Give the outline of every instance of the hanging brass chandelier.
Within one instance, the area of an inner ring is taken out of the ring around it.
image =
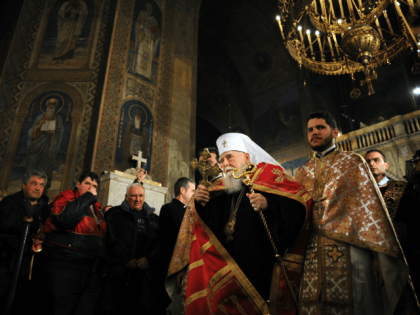
[[[374,94],[371,81],[377,78],[374,68],[387,63],[407,48],[418,49],[416,38],[412,32],[402,11],[400,2],[407,7],[414,6],[413,0],[405,2],[395,0],[279,0],[279,7],[281,14],[277,18],[282,37],[289,53],[299,64],[316,73],[326,75],[338,75],[349,74],[354,81],[354,73],[364,71],[366,78],[360,82],[368,85],[369,95]]]

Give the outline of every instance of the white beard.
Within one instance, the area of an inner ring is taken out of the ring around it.
[[[54,120],[55,116],[55,108],[47,108],[46,113],[46,120]]]
[[[233,171],[227,173],[225,180],[224,178],[224,183],[227,187],[227,189],[225,190],[227,194],[230,194],[238,192],[242,189],[243,185],[242,184],[242,179],[237,178],[239,179],[233,177]],[[225,171],[227,171],[232,168],[228,167],[227,167]]]

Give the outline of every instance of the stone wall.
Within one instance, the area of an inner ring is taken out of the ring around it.
[[[156,181],[170,188],[178,177],[192,175],[188,162],[194,158],[197,58],[198,11],[201,1],[181,0],[83,0],[78,8],[68,7],[71,2],[52,0],[25,0],[19,21],[0,82],[0,185],[12,193],[20,190],[21,176],[30,168],[44,169],[49,175],[48,194],[51,198],[61,191],[72,187],[83,170],[93,170],[99,174],[105,171],[123,171],[136,165],[131,154],[140,151],[146,162],[143,166]],[[67,19],[66,10],[74,10],[74,19],[66,23],[74,25],[74,33],[70,34],[62,22]],[[47,116],[47,104],[56,102],[53,117]],[[56,126],[50,131],[44,130],[47,125],[44,121],[55,121]],[[74,39],[70,46],[66,41],[66,35]]]

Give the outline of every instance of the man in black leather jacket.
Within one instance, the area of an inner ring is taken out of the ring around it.
[[[110,260],[107,267],[108,279],[112,292],[112,298],[114,303],[108,307],[107,312],[113,314],[117,314],[128,312],[134,310],[142,314],[150,314],[152,297],[151,280],[160,255],[160,250],[158,240],[158,216],[154,213],[154,209],[145,203],[145,190],[140,184],[134,183],[127,187],[127,191],[125,199],[121,206],[114,207],[107,212],[106,218],[108,229],[106,242],[108,255],[119,260]]]
[[[50,211],[48,204],[48,197],[43,194],[45,186],[47,182],[47,175],[41,171],[36,170],[25,174],[22,181],[22,190],[6,197],[0,203],[0,234],[9,235],[9,237],[0,237],[0,313],[2,313],[9,289],[13,268],[16,261],[16,253],[19,243],[19,239],[23,226],[22,221],[25,216],[29,216],[33,218],[33,222],[29,228],[30,234],[36,233],[43,224],[48,216]],[[28,281],[29,272],[32,255],[31,246],[33,242],[29,239],[27,242],[23,258],[15,306],[18,307],[13,311],[17,312],[24,309],[27,304],[21,303],[21,299],[28,301],[28,298],[33,297],[35,292],[31,293],[28,297],[28,292],[32,292],[35,284],[39,289],[40,274],[38,269],[34,269],[34,273],[32,276],[32,281]],[[42,252],[34,261],[36,268]],[[43,242],[35,240],[34,242],[38,244]]]

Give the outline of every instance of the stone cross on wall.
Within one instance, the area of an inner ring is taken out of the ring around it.
[[[138,155],[136,156],[134,153],[132,156],[132,160],[136,160],[137,162],[137,164],[136,169],[139,170],[140,170],[140,169],[142,165],[140,164],[145,163],[147,163],[147,159],[143,158],[142,157],[142,151],[138,151]]]

